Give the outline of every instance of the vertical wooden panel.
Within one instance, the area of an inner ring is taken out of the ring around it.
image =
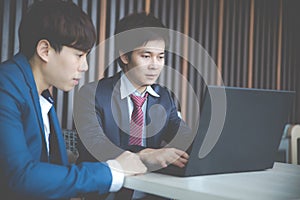
[[[279,13],[279,17],[278,34],[278,39],[277,56],[277,76],[276,89],[279,90],[281,89],[281,73],[282,51],[282,8],[282,0],[280,0]]]
[[[136,0],[135,5],[136,3],[136,6],[135,11],[138,12],[145,11],[145,8],[144,1]]]
[[[3,53],[2,55],[3,48],[2,46],[3,40],[3,36],[2,38],[3,32],[3,28],[4,30],[3,24],[4,24],[3,20],[4,16],[3,13],[4,15],[4,1],[0,1],[0,42],[1,46],[0,51],[0,57],[1,61],[5,59],[2,58]]]
[[[9,57],[10,45],[9,41],[11,40],[10,33],[10,9],[11,1],[6,0],[3,2],[2,17],[2,27],[1,50],[1,60],[7,60]]]
[[[190,63],[195,63],[194,65],[190,64],[189,63],[188,70],[188,79],[189,83],[192,87],[193,88],[188,88],[193,90],[194,91],[189,91],[190,93],[195,92],[196,97],[200,96],[199,93],[201,86],[197,86],[198,80],[202,78],[197,70],[199,67],[197,63],[199,56],[199,52],[195,52],[195,49],[197,45],[201,46],[200,45],[197,41],[198,37],[199,27],[199,20],[198,16],[200,7],[199,6],[199,1],[190,0],[189,2],[189,6],[190,8],[189,13],[185,13],[190,15],[189,18],[189,36],[195,41],[188,45],[190,46],[189,47],[188,56]],[[195,120],[197,120],[199,116],[198,117],[198,112],[195,108],[195,104],[197,100],[192,98],[194,97],[189,95],[187,98],[187,105],[188,105],[186,109],[187,114],[187,118]],[[193,127],[193,122],[189,122],[189,126]]]
[[[235,61],[236,55],[235,57],[236,49],[236,42],[237,44],[236,35],[237,29],[236,22],[238,19],[237,13],[238,11],[237,6],[237,2],[236,0],[232,2],[231,8],[232,16],[230,24],[231,28],[230,38],[230,42],[229,45],[231,46],[230,50],[229,59],[229,63],[228,67],[229,69],[229,73],[228,82],[230,86],[234,86],[235,82],[236,82],[235,79],[236,78],[235,73]]]
[[[72,0],[85,10],[91,17],[97,29],[99,42],[103,41],[113,35],[116,23],[121,18],[131,12],[143,10],[154,13],[168,28],[185,34],[194,39],[202,45],[216,63],[218,68],[222,74],[225,85],[261,88],[286,89],[300,90],[298,79],[299,70],[295,67],[300,64],[298,31],[299,23],[299,1],[295,0],[177,0],[101,0],[97,1],[87,0]],[[82,85],[105,76],[110,76],[120,70],[115,62],[109,63],[114,56],[114,43],[100,50],[96,48],[90,55],[88,59],[89,65],[89,70],[74,91],[67,93],[54,89],[53,94],[56,101],[56,109],[63,128],[72,128],[72,113],[73,95]],[[18,42],[17,31],[23,12],[35,0],[2,0],[0,4],[0,56],[2,62],[18,52]],[[166,58],[166,64],[182,74],[191,84],[199,97],[202,96],[204,83],[197,71],[178,55],[169,54]],[[158,81],[172,90],[176,96],[181,98],[183,115],[190,120],[186,113],[191,113],[189,92],[184,84],[180,84],[172,73],[161,75]],[[206,66],[208,62],[202,55],[197,55],[192,46],[186,46],[186,42],[178,41],[176,37],[171,36],[170,49],[183,49],[189,59],[193,59],[198,66]],[[210,83],[220,84],[220,80],[214,81],[215,77],[210,70],[205,70],[203,76],[208,78]],[[300,117],[295,111],[294,115],[299,122]],[[297,109],[300,110],[299,101],[297,100]],[[108,64],[112,65],[104,72]]]
[[[167,79],[166,75],[165,70],[162,70],[162,72],[157,81],[159,84],[166,85]],[[166,25],[168,20],[168,18],[167,13],[163,12],[162,11],[160,18],[162,22],[162,23]],[[164,69],[169,66],[170,60],[169,62],[170,56],[168,54],[168,50],[166,50],[165,61],[165,65]],[[165,10],[167,6],[168,1],[164,1],[160,4],[160,8],[163,10]],[[149,14],[151,12],[153,15],[154,13],[154,12],[150,10],[149,10]],[[158,12],[155,16],[159,16]],[[151,9],[151,4],[150,6],[149,4],[150,8],[149,9]]]
[[[96,80],[98,77],[98,58],[97,54],[98,55],[97,51],[98,45],[96,44],[94,48],[91,51],[88,57],[88,61],[89,67],[88,71],[85,74],[85,79],[86,81],[82,82],[81,81],[76,89],[76,90],[82,86],[85,82],[90,82]],[[95,27],[97,31],[97,34],[99,34],[98,25],[98,10],[99,4],[98,6],[98,1],[91,1],[89,14]]]
[[[244,13],[243,19],[244,19],[242,31],[242,39],[243,43],[241,51],[242,51],[241,61],[242,73],[241,77],[242,79],[242,83],[239,85],[242,87],[248,87],[248,83],[249,79],[248,80],[249,69],[248,62],[250,58],[249,57],[249,50],[250,48],[248,46],[250,42],[250,25],[251,21],[250,23],[251,4],[251,0],[247,0],[243,5],[243,8],[242,13]]]
[[[182,91],[181,98],[182,118],[185,120],[187,120],[187,97],[188,99],[187,92],[187,86],[185,81],[181,81],[181,87]],[[188,79],[188,64],[186,58],[188,58],[188,38],[184,38],[183,45],[183,58],[185,59],[182,59],[182,74],[183,78]],[[189,34],[189,11],[189,0],[185,0],[185,4],[184,5],[185,8],[184,13],[185,11],[184,20],[184,29],[183,31],[186,36],[190,35]]]
[[[209,1],[210,5],[210,12],[211,18],[210,29],[209,27],[210,32],[209,35],[210,35],[209,39],[210,43],[209,42],[210,48],[210,55],[212,59],[212,60],[211,59],[209,65],[210,65],[209,69],[210,79],[212,83],[212,84],[216,85],[217,83],[217,78],[215,73],[214,73],[217,61],[217,56],[218,48],[217,50],[218,44],[218,28],[219,22],[218,24],[219,14],[219,0],[212,0],[214,1]],[[213,63],[211,63],[211,62],[213,59]]]
[[[14,29],[14,43],[13,41],[14,45],[12,54],[13,53],[14,54],[19,51],[19,45],[18,30],[20,22],[21,22],[22,12],[15,12],[15,16]],[[16,3],[16,11],[21,10],[22,10],[23,2],[22,0],[17,0]]]
[[[261,52],[262,49],[265,49],[263,37],[264,33],[264,28],[262,24],[264,24],[264,18],[262,15],[262,8],[263,2],[257,1],[255,1],[255,5],[254,11],[255,17],[254,26],[255,24],[254,31],[254,45],[253,52],[254,52],[252,60],[253,60],[253,65],[252,78],[253,82],[252,87],[259,88],[260,86],[261,80],[259,76],[262,74],[262,68],[258,67],[263,65],[260,63],[261,59],[262,58],[264,57],[264,52]]]
[[[99,49],[99,55],[98,53],[99,58],[98,63],[99,63],[98,70],[98,79],[100,79],[104,77],[105,65],[105,44],[101,42],[104,42],[106,38],[106,16],[107,0],[101,0],[100,7],[100,18],[99,37],[99,42],[100,46],[98,47]]]
[[[217,67],[220,74],[222,74],[222,58],[223,50],[222,52],[223,46],[223,26],[224,8],[224,0],[220,0],[219,11],[219,16],[218,33],[218,44],[217,63]],[[222,79],[221,81],[218,77],[217,83],[218,85],[222,85],[221,84]]]
[[[150,12],[150,8],[151,0],[144,0],[146,1],[145,6],[145,12],[149,14]]]
[[[243,11],[243,7],[245,4],[245,2],[239,1],[235,3],[238,5],[236,6],[237,12],[236,19],[237,17],[236,25],[235,23],[236,29],[235,37],[236,43],[236,49],[234,57],[233,68],[234,77],[233,82],[233,86],[241,86],[242,80],[240,75],[241,75],[243,71],[243,67],[241,64],[241,59],[244,59],[244,57],[242,49],[243,41],[242,36],[242,29],[245,22],[244,18],[243,17],[244,12]]]
[[[115,45],[114,40],[110,40],[110,38],[113,34],[114,36],[115,27],[119,17],[118,16],[118,9],[117,11],[118,5],[118,0],[112,0],[108,2],[107,11],[107,17],[108,15],[106,26],[106,38],[108,38],[111,43],[105,46],[106,60],[105,67],[107,67],[105,74],[106,78],[107,76],[111,76],[116,70],[116,68],[112,65],[117,65],[117,62],[114,62],[115,53],[114,46]]]
[[[225,8],[224,13],[224,27],[225,25],[223,36],[223,53],[223,65],[222,70],[223,80],[225,84],[226,85],[230,85],[229,81],[230,73],[230,68],[231,64],[230,59],[231,52],[233,48],[231,44],[231,39],[230,35],[232,34],[233,30],[231,29],[231,25],[233,12],[231,6],[232,8],[232,1],[226,1],[226,5],[223,7]]]

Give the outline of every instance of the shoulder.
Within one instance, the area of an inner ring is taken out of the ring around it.
[[[89,99],[90,97],[95,95],[96,90],[98,82],[99,81],[93,81],[95,82],[90,82],[85,84],[80,88],[78,92],[78,96],[76,96],[76,98],[80,98]]]
[[[98,81],[96,91],[96,95],[99,96],[111,96],[111,95],[114,90],[114,89],[119,88],[120,82],[119,83],[120,77],[120,73],[118,73],[113,76],[105,78],[102,79]]]
[[[12,59],[8,60],[0,64],[0,74],[1,78],[0,80],[6,79],[10,79],[11,77],[15,77],[15,79],[22,74],[21,71],[15,62],[14,63]]]
[[[94,94],[99,91],[103,92],[104,91],[111,90],[111,89],[115,82],[117,82],[116,77],[116,75],[111,77],[106,78],[102,78],[102,79],[91,82],[85,84],[79,89],[79,93],[87,95],[88,94]]]
[[[98,83],[97,87],[106,88],[110,88],[112,86],[116,85],[120,79],[120,73],[115,74],[114,76],[103,78],[98,81]]]
[[[3,91],[3,89],[6,90],[10,91],[17,90],[21,90],[25,89],[26,85],[26,82],[25,77],[26,77],[23,72],[20,68],[14,61],[15,60],[11,59],[9,60],[4,62],[0,64],[0,86]]]
[[[156,93],[160,95],[161,98],[171,98],[171,92],[167,87],[159,85],[160,84],[154,84],[151,86]]]
[[[3,104],[7,104],[9,101],[10,98],[14,103],[18,102],[18,104],[25,104],[30,96],[30,88],[28,87],[26,77],[22,71],[16,63],[11,59],[0,64],[0,98],[2,101],[1,105]]]
[[[111,77],[103,78],[94,82],[89,83],[83,86],[82,87],[79,92],[80,98],[85,99],[92,99],[94,100],[96,105],[104,105],[108,102],[110,102],[110,100],[114,91],[116,84],[118,84],[119,76],[117,73],[116,75],[115,75]]]

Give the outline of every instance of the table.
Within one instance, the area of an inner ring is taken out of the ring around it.
[[[233,173],[213,175],[207,175],[191,177],[178,177],[156,173],[149,173],[142,175],[127,177],[125,178],[124,187],[149,193],[174,199],[191,200],[219,200],[246,199],[257,200],[261,199],[265,200],[290,199],[300,199],[300,166],[291,164],[275,162],[272,169],[261,171],[249,172]]]

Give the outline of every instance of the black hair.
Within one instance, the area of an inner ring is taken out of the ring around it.
[[[148,41],[155,40],[163,40],[167,48],[169,41],[169,32],[161,21],[152,14],[148,14],[144,12],[138,13],[133,13],[121,19],[117,24],[115,31],[115,51],[116,55],[119,55],[119,51],[123,51],[130,61],[131,55],[133,49],[137,47],[145,45]],[[123,68],[124,64],[120,58],[118,58],[118,62],[121,68]]]
[[[36,46],[40,40],[44,39],[48,40],[51,46],[59,53],[64,45],[70,47],[86,52],[87,52],[92,48],[96,41],[96,33],[95,28],[89,16],[85,13],[76,5],[72,1],[52,0],[45,0],[43,1],[37,1],[30,6],[27,13],[23,17],[19,29],[19,38],[20,52],[24,54],[28,59],[32,57],[36,49]]]

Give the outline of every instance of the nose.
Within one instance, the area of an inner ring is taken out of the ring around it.
[[[83,58],[83,61],[79,68],[80,73],[81,72],[84,72],[88,70],[88,65],[87,60],[85,55]]]
[[[160,60],[158,58],[154,57],[151,59],[150,68],[152,69],[156,69],[162,66],[162,64]]]

